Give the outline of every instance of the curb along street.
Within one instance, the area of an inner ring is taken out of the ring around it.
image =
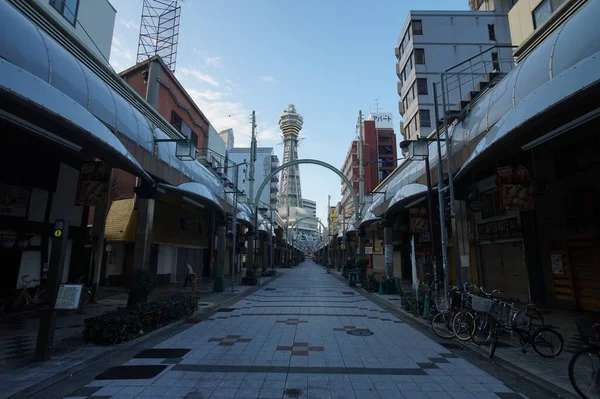
[[[95,376],[109,367],[120,364],[129,359],[136,353],[144,349],[153,347],[168,338],[191,327],[217,313],[219,309],[225,308],[265,287],[285,273],[279,273],[265,282],[226,298],[222,301],[209,308],[201,308],[191,317],[177,321],[135,339],[116,346],[77,365],[9,396],[10,399],[25,398],[62,398],[78,387],[83,386],[92,381]],[[59,392],[53,392],[53,388],[60,385]],[[65,381],[72,378],[71,384]],[[201,302],[201,298],[197,299]],[[39,365],[44,363],[36,363]]]
[[[417,318],[402,309],[395,307],[387,301],[381,298],[375,293],[371,293],[360,287],[352,287],[356,292],[375,303],[395,316],[400,318],[405,321],[412,327],[418,330],[430,338],[441,344],[453,344],[457,349],[448,348],[448,350],[464,358],[492,375],[497,374],[497,366],[504,368],[507,373],[503,373],[504,381],[508,377],[512,377],[506,384],[517,391],[521,391],[514,385],[533,384],[539,391],[539,398],[570,398],[577,399],[575,395],[558,386],[551,384],[547,381],[532,374],[520,367],[514,365],[509,362],[504,360],[497,356],[491,362],[487,356],[487,352],[471,343],[465,343],[455,340],[444,340],[438,337],[432,331],[429,323],[423,319]],[[336,273],[332,273],[339,280],[347,283],[346,279]],[[472,354],[466,356],[468,351]],[[520,379],[514,378],[518,376]]]

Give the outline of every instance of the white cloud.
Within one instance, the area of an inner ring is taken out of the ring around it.
[[[257,137],[258,140],[264,142],[271,142],[274,144],[283,139],[280,137],[280,133],[277,129],[271,128],[266,128],[264,129],[256,129],[258,130]],[[267,124],[264,125],[268,126]]]
[[[216,87],[219,87],[219,83],[217,79],[211,75],[205,74],[198,70],[192,67],[179,67],[177,70],[177,75],[181,75],[181,77],[190,76]]]
[[[205,63],[207,66],[218,67],[218,68],[222,67],[222,62],[221,57],[217,56],[213,56],[215,57],[204,57]]]
[[[123,45],[124,41],[122,35],[114,35],[112,39],[112,43],[110,59],[110,63],[114,70],[118,72],[122,71],[136,64],[136,53],[131,49]]]
[[[201,91],[193,89],[188,89],[188,94],[193,97],[200,98],[211,101],[220,100],[223,96],[227,95],[225,93],[213,91],[211,90],[201,90]]]
[[[274,83],[275,81],[275,79],[271,76],[263,76],[259,78],[266,83]]]
[[[133,21],[132,20],[128,20],[122,19],[118,22],[120,22],[120,24],[128,29],[139,29],[139,25]]]

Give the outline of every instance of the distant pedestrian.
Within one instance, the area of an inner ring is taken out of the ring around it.
[[[195,273],[191,264],[187,263],[186,265],[188,272],[188,273],[186,276],[184,283],[184,287],[187,287],[188,283],[191,283],[193,278],[195,281]]]

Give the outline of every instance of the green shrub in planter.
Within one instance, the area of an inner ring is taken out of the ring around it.
[[[98,316],[85,319],[82,334],[85,341],[105,345],[115,344],[127,341],[183,318],[193,315],[198,310],[198,300],[190,295],[184,296],[172,296],[164,300],[148,302],[139,306],[135,309],[120,308],[110,311]]]
[[[152,275],[148,270],[142,269],[134,269],[131,274],[127,277],[128,299],[127,308],[132,309],[147,303],[149,295],[153,291],[155,283]]]

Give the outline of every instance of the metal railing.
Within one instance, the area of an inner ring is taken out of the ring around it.
[[[495,74],[504,75],[514,69],[515,63],[511,53],[510,58],[500,58],[500,51],[497,52],[499,58],[495,59],[487,58],[488,54],[492,55],[494,50],[513,49],[517,46],[509,45],[495,45],[461,62],[446,70],[442,75],[443,92],[445,96],[446,104],[451,104],[450,94],[458,92],[459,101],[462,101],[467,91],[478,92],[477,85],[482,82],[486,81],[490,74]]]

